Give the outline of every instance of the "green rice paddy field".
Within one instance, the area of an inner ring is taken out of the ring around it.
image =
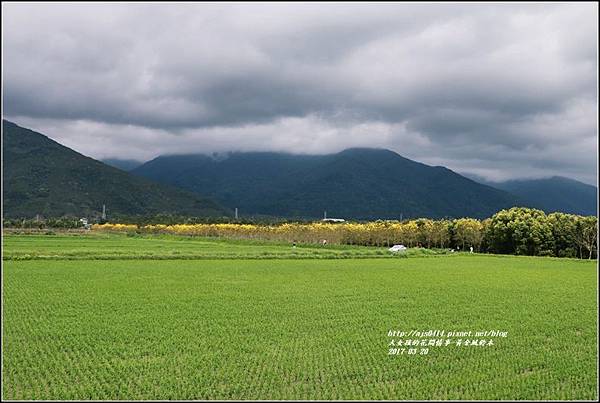
[[[4,236],[3,285],[3,399],[510,399],[597,399],[597,262],[565,259],[414,252],[406,258],[390,257],[384,248],[292,246],[284,244],[167,237],[85,236]],[[399,340],[441,340],[442,346],[395,346]],[[444,336],[418,336],[413,331],[444,330]],[[503,331],[507,337],[475,336],[475,332]],[[466,340],[493,340],[493,345],[464,345]],[[413,332],[412,336],[388,336],[389,330]],[[471,336],[449,336],[450,331],[472,332]]]

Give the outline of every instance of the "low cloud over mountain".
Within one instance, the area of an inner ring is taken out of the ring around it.
[[[560,175],[596,183],[597,107],[597,3],[501,4],[105,4],[3,4],[4,98],[5,116],[25,126],[40,130],[66,145],[92,157],[147,160],[161,154],[224,151],[280,151],[323,154],[357,146],[384,147],[420,161],[501,181],[509,178]]]

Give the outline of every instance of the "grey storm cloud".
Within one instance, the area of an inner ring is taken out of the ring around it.
[[[597,3],[498,4],[403,4],[385,3],[267,4],[153,3],[149,4],[9,3],[2,4],[3,42],[3,116],[42,132],[79,151],[97,158],[119,157],[145,160],[161,154],[239,150],[271,150],[305,153],[334,152],[352,146],[388,147],[410,158],[493,179],[563,175],[595,184],[597,160]]]

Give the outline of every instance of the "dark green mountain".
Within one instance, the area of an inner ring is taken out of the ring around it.
[[[557,211],[583,215],[597,215],[597,188],[592,186],[572,179],[556,176],[550,178],[530,180],[514,180],[497,183],[490,183],[490,186],[509,192],[527,201],[532,205],[544,210],[548,213]]]
[[[194,191],[201,192],[230,208],[239,208],[241,214],[260,214],[293,217],[319,218],[326,209],[328,216],[350,219],[392,219],[414,217],[486,217],[503,208],[521,204],[517,198],[503,191],[479,184],[443,167],[433,167],[407,159],[389,150],[377,149],[349,149],[336,154],[311,156],[268,152],[234,153],[223,155],[187,155],[161,156],[133,170],[134,174]]]
[[[101,162],[124,171],[130,171],[142,165],[144,162],[136,160],[128,159],[120,159],[112,158],[110,159],[105,159],[101,160]]]
[[[180,214],[199,216],[222,216],[228,212],[212,201],[189,192],[132,175],[80,154],[58,143],[39,133],[20,127],[3,119],[2,125],[3,151],[3,213],[6,218],[25,217],[32,217],[38,214],[47,217],[57,217],[65,215],[86,216],[97,216],[105,203],[108,215]]]

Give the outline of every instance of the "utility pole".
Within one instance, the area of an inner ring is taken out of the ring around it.
[[[328,212],[324,211],[324,219],[327,219],[327,213]]]
[[[103,204],[102,213],[102,220],[105,220],[106,218],[106,213],[105,204]]]
[[[236,206],[235,211],[235,218],[237,221],[238,217],[238,209]]]

